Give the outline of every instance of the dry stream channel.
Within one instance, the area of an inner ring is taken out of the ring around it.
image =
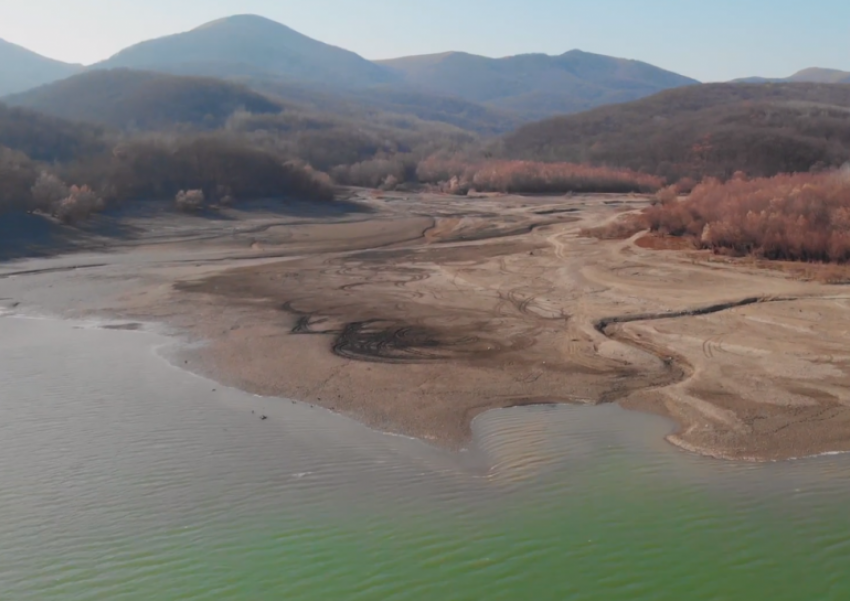
[[[846,599],[850,593],[850,519],[846,510],[850,471],[850,448],[847,339],[850,291],[698,255],[645,249],[628,241],[599,241],[580,234],[646,202],[632,197],[505,197],[471,198],[358,192],[354,200],[322,208],[294,203],[274,211],[259,205],[214,216],[182,216],[138,208],[79,233],[25,221],[15,231],[33,227],[43,258],[10,258],[0,266],[0,596],[14,600],[217,599]]]

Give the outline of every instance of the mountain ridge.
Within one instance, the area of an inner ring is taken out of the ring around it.
[[[236,15],[207,23],[188,31],[145,41],[122,50],[106,60],[92,65],[90,69],[114,68],[118,67],[169,72],[174,74],[228,77],[250,74],[318,82],[334,80],[342,87],[354,87],[384,83],[390,80],[384,69],[352,52],[310,38],[280,23],[254,15]]]
[[[783,78],[768,78],[755,76],[751,77],[735,79],[730,83],[791,83],[795,82],[800,83],[850,83],[850,71],[845,71],[837,69],[814,67],[809,67],[796,72],[790,76]]]
[[[578,113],[601,106],[630,102],[670,89],[696,85],[699,81],[638,60],[607,56],[574,49],[558,55],[530,53],[494,58],[456,51],[370,61],[357,54],[306,36],[283,24],[257,15],[236,15],[204,23],[190,30],[135,44],[88,68],[60,63],[0,42],[0,96],[22,92],[78,74],[120,68],[185,76],[214,78],[244,85],[285,102],[296,102],[305,106],[333,106],[344,109],[345,102],[446,123],[483,134],[498,134],[518,125],[558,115]],[[850,81],[850,72],[811,68],[784,79],[748,78],[759,83],[794,81]],[[24,71],[40,75],[25,85],[8,73],[21,61],[9,58],[21,54],[34,66]]]
[[[444,94],[453,93],[462,98],[496,107],[522,111],[533,117],[573,112],[607,103],[632,100],[674,87],[698,84],[696,80],[638,61],[574,50],[558,55],[531,53],[499,58],[493,58],[456,51],[383,60],[377,62],[400,74],[406,83],[418,88]]]
[[[246,110],[258,114],[279,113],[284,107],[268,98],[241,85],[217,79],[192,76],[180,76],[162,73],[117,68],[88,71],[17,94],[3,98],[8,105],[23,107],[62,119],[87,122],[123,129],[160,129],[183,125],[206,129],[221,128],[236,110]]]
[[[459,51],[373,62],[346,50],[313,39],[275,21],[253,15],[237,15],[212,21],[185,32],[146,41],[123,50],[90,68],[99,69],[119,67],[176,74],[271,82],[278,81],[322,88],[319,93],[332,89],[347,95],[367,96],[379,106],[391,104],[397,108],[399,98],[407,98],[418,115],[431,98],[442,97],[480,105],[479,111],[500,111],[510,118],[525,122],[561,113],[571,113],[613,102],[622,102],[646,96],[668,88],[699,83],[695,80],[644,63],[573,50],[557,56],[534,53],[494,59]],[[435,70],[431,76],[423,71]]]
[[[61,62],[41,55],[16,44],[0,39],[0,96],[17,93],[70,76],[83,70],[84,66]]]

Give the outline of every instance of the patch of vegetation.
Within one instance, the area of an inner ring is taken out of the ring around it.
[[[472,190],[483,192],[524,193],[563,193],[568,192],[591,193],[647,193],[657,191],[663,184],[661,178],[628,170],[566,163],[547,163],[523,161],[486,160],[478,162],[470,162],[458,159],[448,159],[432,156],[420,163],[417,168],[417,178],[421,182],[441,185],[444,191],[455,194],[465,194]]]
[[[104,129],[93,126],[72,122],[27,109],[10,107],[0,103],[0,146],[23,153],[33,160],[47,162],[66,161],[102,152],[107,148],[107,142],[104,138]]]
[[[844,263],[850,262],[850,170],[841,170],[836,172],[816,174],[788,174],[749,180],[740,176],[724,183],[712,178],[696,187],[687,199],[679,200],[673,195],[666,195],[661,202],[645,211],[642,217],[647,228],[658,234],[687,238],[697,248],[709,249],[716,253],[737,256],[753,256],[773,260]]]

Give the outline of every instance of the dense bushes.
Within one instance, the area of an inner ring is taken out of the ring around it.
[[[391,158],[379,158],[348,165],[339,165],[332,170],[330,175],[338,184],[365,187],[392,189],[404,182],[417,182],[416,175],[417,165],[415,159],[410,155],[401,155]]]
[[[785,175],[749,180],[739,177],[725,183],[712,179],[697,186],[686,200],[667,199],[643,213],[646,224],[652,231],[667,235],[688,237],[696,247],[734,255],[754,255],[759,257],[797,261],[850,262],[850,171],[843,170],[830,173]]]
[[[222,135],[204,135],[171,139],[156,137],[137,139],[121,145],[109,156],[81,162],[66,167],[63,171],[69,179],[86,182],[100,190],[111,200],[119,200],[173,197],[182,190],[202,190],[207,199],[215,199],[227,195],[239,200],[264,197],[273,198],[293,195],[316,200],[329,200],[333,198],[333,188],[327,176],[315,172],[307,166],[286,161],[272,153],[252,147],[239,140]]]
[[[201,190],[180,190],[175,197],[175,204],[178,209],[185,212],[192,212],[201,210],[205,203],[206,198],[204,192]]]
[[[365,181],[374,181],[374,176],[356,173],[344,174],[346,168],[375,161],[389,161],[410,164],[437,151],[454,152],[477,149],[478,141],[474,135],[446,125],[422,122],[414,118],[393,119],[391,115],[373,116],[367,122],[342,117],[295,110],[285,110],[276,115],[258,115],[238,110],[228,122],[226,130],[247,140],[251,145],[308,162],[313,168],[327,172],[336,170],[347,183],[351,180],[351,185],[370,185]],[[397,172],[386,171],[384,178]],[[366,171],[374,171],[374,166],[366,167]]]
[[[0,213],[13,210],[30,212],[37,211],[50,215],[66,223],[71,223],[84,219],[93,213],[103,210],[105,204],[101,195],[89,186],[69,186],[56,176],[47,172],[37,172],[37,165],[21,154],[0,147]]]
[[[227,205],[232,199],[277,198],[291,196],[322,201],[334,199],[334,188],[329,177],[302,163],[292,161],[224,135],[171,137],[150,137],[130,140],[116,147],[113,152],[83,157],[74,162],[47,166],[33,161],[22,153],[0,147],[0,212],[11,210],[41,211],[67,222],[75,221],[104,208],[107,202],[172,198],[182,190],[200,191],[205,199]]]
[[[93,190],[88,186],[80,186],[72,185],[68,190],[67,196],[54,205],[51,212],[53,216],[65,223],[74,223],[85,219],[95,213],[102,211],[105,206],[105,202],[99,193]]]
[[[38,165],[22,153],[0,146],[0,213],[12,210],[22,210],[30,207],[31,189],[39,174]]]
[[[8,107],[0,103],[0,145],[23,153],[33,160],[50,162],[57,161],[65,161],[102,152],[108,147],[104,137],[104,131],[97,127],[67,121],[25,109]]]
[[[662,179],[653,176],[626,170],[565,163],[547,163],[519,161],[486,160],[470,163],[457,159],[446,159],[434,156],[421,162],[417,168],[418,181],[441,185],[445,191],[452,193],[465,193],[471,190],[486,192],[525,193],[563,193],[567,192],[606,193],[654,192],[662,186]]]

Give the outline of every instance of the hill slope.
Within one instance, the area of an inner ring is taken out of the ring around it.
[[[61,118],[93,122],[119,128],[158,129],[180,124],[184,124],[207,129],[221,127],[236,110],[244,109],[254,113],[278,113],[281,109],[281,105],[243,86],[210,78],[186,77],[125,69],[90,71],[7,98],[8,104],[26,107]]]
[[[281,24],[259,16],[240,15],[208,23],[190,31],[137,44],[92,67],[88,71],[127,69],[234,80],[266,93],[273,89],[281,100],[315,110],[332,105],[344,110],[347,103],[359,106],[358,111],[387,111],[445,123],[486,135],[501,134],[522,123],[558,114],[577,112],[602,105],[630,101],[669,88],[692,84],[696,81],[643,63],[576,51],[557,56],[533,54],[493,59],[456,52],[438,55],[411,57],[373,63],[349,51],[309,38]],[[99,110],[84,111],[84,106],[69,96],[73,108],[64,107],[53,99],[37,106],[51,113],[126,126],[126,115],[101,116]],[[6,90],[18,92],[71,75],[81,67],[54,65],[60,71]],[[78,85],[67,90],[93,100],[92,106],[102,106]],[[91,80],[102,92],[114,97],[125,93],[113,94],[95,80]]]
[[[835,69],[809,68],[800,71],[786,79],[791,82],[831,83],[850,83],[850,72]]]
[[[581,111],[601,105],[638,99],[662,90],[699,83],[694,80],[644,63],[574,50],[559,56],[531,54],[495,59],[458,52],[393,59],[378,63],[391,69],[410,85],[436,94],[455,95],[468,100],[515,111],[527,117],[537,117]]]
[[[786,78],[773,78],[753,77],[738,79],[731,83],[781,83],[785,82],[790,83],[850,83],[850,72],[835,69],[815,68],[808,68],[800,71]]]
[[[780,84],[711,84],[667,91],[632,103],[599,108],[582,114],[559,117],[524,126],[502,140],[500,152],[511,158],[576,161],[633,168],[675,179],[684,176],[701,177],[707,175],[726,177],[739,170],[755,175],[771,175],[779,172],[805,171],[815,166],[839,165],[850,159],[850,85],[784,83]]]
[[[312,39],[276,22],[258,16],[240,15],[208,23],[190,31],[140,43],[120,52],[93,68],[112,68],[121,67],[183,74],[222,77],[260,75],[305,82],[330,83],[342,87],[354,87],[378,84],[392,80],[392,75],[385,69],[353,53]]]
[[[5,147],[25,154],[32,159],[48,162],[72,160],[101,152],[105,149],[100,128],[84,124],[71,122],[23,108],[13,107],[0,103],[0,147]]]
[[[0,96],[19,92],[73,75],[84,68],[80,65],[73,65],[50,59],[13,44],[0,39]]]
[[[283,102],[297,104],[313,112],[368,121],[378,120],[383,121],[412,117],[420,120],[449,125],[478,134],[491,135],[505,134],[526,122],[512,112],[493,108],[454,97],[439,96],[390,85],[342,91],[321,87],[259,78],[253,79],[238,79],[253,89],[279,99]]]

